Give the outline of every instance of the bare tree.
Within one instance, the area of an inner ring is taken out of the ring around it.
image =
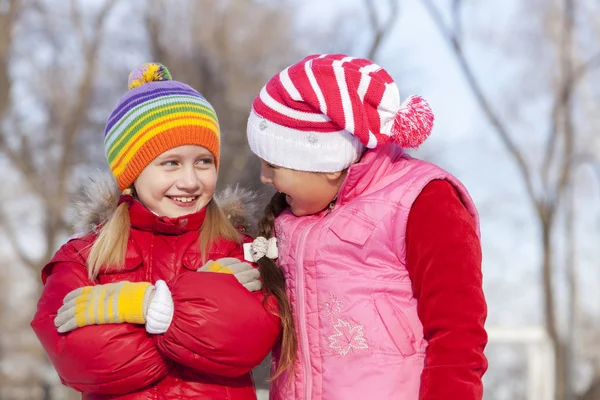
[[[76,28],[83,56],[80,76],[73,76],[72,67],[58,64],[52,65],[45,71],[40,71],[39,89],[43,106],[48,118],[45,135],[37,135],[29,130],[25,121],[15,112],[5,118],[5,122],[0,128],[0,153],[10,161],[12,166],[28,186],[28,190],[40,201],[44,210],[44,230],[45,252],[39,257],[32,257],[26,243],[22,243],[14,233],[15,229],[10,218],[6,214],[6,207],[0,207],[0,223],[13,249],[22,263],[37,273],[42,265],[48,260],[56,249],[61,233],[68,233],[69,229],[65,219],[69,192],[68,181],[77,162],[76,144],[85,124],[87,111],[92,97],[94,80],[98,69],[98,54],[102,41],[105,21],[117,0],[106,0],[91,27],[84,24],[80,9],[76,2],[71,2],[71,22]],[[51,15],[45,3],[39,2],[35,4],[40,15]],[[2,91],[0,97],[8,99],[11,91],[11,84],[9,80],[7,85],[0,87]],[[67,76],[74,81],[73,87],[69,87],[53,76]],[[47,36],[54,38],[56,26],[48,24],[42,29],[48,29]]]
[[[0,232],[17,258],[15,264],[25,266],[35,277],[34,281],[38,295],[42,287],[39,278],[40,269],[50,258],[64,237],[71,233],[66,218],[70,181],[73,177],[74,167],[83,161],[77,145],[88,125],[88,115],[98,72],[99,54],[104,36],[104,27],[108,16],[118,0],[106,0],[93,18],[83,15],[84,7],[75,1],[63,5],[68,13],[66,19],[56,23],[55,5],[39,0],[30,0],[25,9],[21,0],[9,0],[7,12],[0,13],[0,162],[6,163],[8,174],[2,175],[2,184],[7,185],[11,182],[22,182],[12,190],[3,192],[0,201]],[[36,111],[22,110],[13,95],[15,79],[9,78],[14,59],[21,59],[21,65],[34,65],[28,88],[36,100]],[[42,239],[42,252],[35,251],[30,241],[23,237],[22,219],[18,215],[19,203],[28,199],[39,206],[42,224],[40,235]],[[23,48],[33,41],[37,47],[42,41],[53,54],[48,64],[40,64],[31,51]],[[81,52],[81,58],[73,57],[69,63],[64,63],[58,56],[69,37],[77,39],[74,44]],[[22,388],[37,387],[49,396],[49,386],[41,382],[44,378],[33,376],[23,377]],[[22,344],[21,353],[29,355],[43,363],[48,363],[39,345]],[[32,123],[32,114],[42,116],[43,124]],[[71,36],[63,34],[67,24],[76,33]],[[19,327],[24,331],[29,321],[25,319]],[[43,39],[36,42],[35,35]]]
[[[0,0],[0,162],[7,172],[0,177],[0,184],[15,189],[0,192],[0,234],[16,257],[18,266],[35,276],[36,300],[41,289],[39,270],[71,231],[67,215],[70,184],[84,166],[94,161],[91,151],[101,154],[101,129],[116,98],[126,90],[125,79],[120,83],[111,76],[123,76],[140,62],[161,61],[170,69],[175,79],[188,83],[206,96],[217,109],[223,133],[220,185],[240,180],[258,182],[257,159],[251,156],[246,143],[246,123],[252,100],[270,77],[305,54],[293,29],[294,8],[291,1],[267,2],[260,0],[184,0],[176,2],[161,0],[138,0],[134,2],[104,0],[90,7],[75,0],[56,2],[45,0]],[[375,57],[398,14],[398,2],[390,0],[390,15],[384,20],[379,20],[371,7],[370,21],[373,31],[373,42],[369,44],[369,57]],[[125,12],[129,8],[128,25],[138,23],[147,29],[147,49],[121,28],[107,27],[113,10]],[[120,55],[124,47],[131,46],[139,53],[122,59],[111,54],[109,64],[102,55],[108,45]],[[46,361],[40,345],[36,344],[16,351]],[[32,111],[22,109],[22,98],[17,98],[17,93],[27,93]],[[28,229],[22,229],[22,221],[30,215],[38,215]],[[30,386],[44,386],[34,376],[24,378]],[[13,333],[27,329],[25,316]],[[29,238],[29,231],[42,241],[41,246]],[[23,77],[23,65],[35,72]],[[256,379],[264,384],[268,370]],[[339,37],[331,35],[326,39],[333,44]],[[42,387],[49,399],[49,385]],[[138,13],[141,4],[146,14]],[[32,45],[41,51],[31,52]]]
[[[258,94],[261,87],[273,74],[292,62],[299,56],[290,27],[293,8],[286,4],[276,4],[253,0],[231,0],[220,2],[205,0],[180,2],[178,7],[167,6],[165,0],[150,0],[146,21],[151,55],[155,60],[163,63],[170,69],[175,79],[183,81],[200,91],[211,102],[219,117],[222,133],[222,157],[219,184],[227,184],[240,180],[258,183],[254,158],[250,156],[245,137],[246,123],[252,100]]]
[[[16,23],[18,14],[22,5],[22,0],[9,0],[5,6],[7,9],[3,11],[0,10],[0,117],[1,119],[8,107],[11,81],[9,77],[9,61],[13,37],[14,27]]]
[[[162,62],[170,68],[175,78],[185,81],[203,93],[216,109],[223,132],[222,154],[223,160],[220,173],[221,185],[241,180],[258,183],[256,158],[250,157],[245,138],[246,123],[252,100],[258,93],[263,84],[274,74],[304,55],[290,29],[294,7],[290,4],[272,4],[254,0],[231,0],[220,2],[206,0],[180,2],[181,8],[167,7],[165,0],[150,0],[151,7],[147,7],[146,24],[148,33],[150,53],[155,60]],[[399,14],[398,0],[389,0],[387,18],[382,22],[378,17],[374,0],[363,0],[369,16],[369,27],[373,36],[368,45],[367,57],[374,58],[389,33]],[[341,38],[328,36],[329,41],[334,42]],[[177,21],[177,30],[173,25],[170,21]],[[174,15],[165,19],[164,15]]]
[[[581,137],[575,123],[575,98],[579,83],[596,63],[597,56],[583,62],[578,61],[575,52],[575,32],[574,17],[577,5],[574,0],[562,0],[555,8],[559,17],[556,41],[548,36],[547,41],[556,46],[556,77],[553,88],[552,108],[548,117],[550,126],[543,152],[542,162],[537,165],[533,159],[528,160],[525,152],[515,139],[517,135],[501,117],[499,111],[477,77],[472,62],[466,57],[461,22],[461,0],[453,0],[451,13],[451,22],[447,24],[439,7],[431,0],[424,0],[423,3],[441,34],[447,41],[465,77],[469,87],[495,132],[517,167],[528,197],[534,210],[540,229],[540,246],[542,254],[542,281],[545,327],[553,343],[557,363],[556,396],[558,400],[569,398],[571,390],[567,349],[564,336],[559,329],[557,306],[555,296],[557,284],[555,280],[557,264],[556,255],[553,250],[557,216],[564,205],[578,155],[578,144]],[[576,292],[574,272],[570,271],[570,288],[572,299]],[[566,218],[574,218],[568,214]]]

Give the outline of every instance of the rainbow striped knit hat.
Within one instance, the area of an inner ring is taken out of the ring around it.
[[[117,181],[120,191],[130,187],[145,167],[154,159],[167,150],[184,145],[197,145],[205,147],[214,155],[216,168],[218,168],[220,145],[220,131],[217,116],[212,106],[201,94],[186,84],[172,80],[169,72],[163,65],[156,63],[146,63],[131,72],[128,83],[129,90],[120,100],[108,119],[105,130],[105,152],[111,170]]]

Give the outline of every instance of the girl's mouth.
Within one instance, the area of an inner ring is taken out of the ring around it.
[[[165,196],[167,197],[177,206],[186,208],[191,207],[195,205],[199,196]]]

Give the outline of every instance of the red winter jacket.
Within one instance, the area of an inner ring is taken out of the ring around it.
[[[60,248],[41,273],[44,287],[32,325],[50,360],[64,384],[83,393],[83,400],[118,399],[123,400],[210,399],[250,400],[257,399],[250,371],[263,360],[280,334],[280,320],[262,306],[262,292],[249,293],[232,275],[195,271],[203,265],[198,243],[198,230],[204,219],[205,211],[176,219],[155,216],[137,201],[132,201],[130,210],[131,227],[125,269],[117,271],[102,271],[95,282],[90,282],[87,277],[86,260],[96,235],[92,234],[70,241]],[[125,323],[82,327],[66,334],[58,334],[53,321],[64,298],[70,291],[83,286],[128,280],[134,282],[145,281],[153,283],[160,279],[165,280],[173,296],[175,314],[167,332],[161,335],[148,335],[144,326]],[[207,258],[214,260],[225,257],[243,258],[242,245],[222,239],[213,246]]]

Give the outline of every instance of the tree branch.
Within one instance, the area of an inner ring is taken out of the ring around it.
[[[39,261],[32,259],[27,253],[21,246],[14,232],[16,231],[5,215],[4,210],[0,208],[0,227],[4,230],[5,236],[13,250],[22,263],[27,266],[30,270],[36,273],[39,272],[38,269]]]
[[[89,41],[85,29],[85,24],[82,16],[78,6],[77,5],[77,0],[71,0],[70,4],[71,16],[72,21],[78,32],[78,36],[82,43],[82,47],[85,48],[89,47]]]
[[[92,93],[94,78],[96,74],[98,55],[103,36],[103,28],[106,17],[118,0],[107,0],[100,12],[93,26],[92,32],[93,36],[91,41],[87,41],[88,45],[84,50],[85,57],[84,64],[84,73],[79,83],[72,109],[66,122],[64,127],[62,141],[63,144],[61,161],[57,172],[58,182],[58,189],[59,201],[61,196],[66,193],[66,181],[74,156],[74,146],[86,114]]]
[[[449,43],[469,86],[474,94],[477,101],[492,125],[495,131],[515,161],[524,181],[526,189],[530,199],[540,215],[545,213],[545,207],[542,200],[537,196],[534,188],[530,169],[521,151],[511,137],[506,126],[501,121],[482,89],[474,74],[473,70],[466,58],[460,41],[456,34],[448,29],[437,7],[433,4],[431,0],[423,0],[423,3],[441,34]]]
[[[375,60],[376,55],[384,40],[391,30],[399,15],[399,4],[398,0],[389,0],[389,5],[390,11],[387,19],[385,23],[381,25],[377,16],[376,8],[373,0],[364,0],[364,1],[369,17],[370,24],[373,31],[373,39],[366,57],[371,60]]]
[[[8,106],[11,84],[8,73],[9,73],[8,63],[11,49],[12,49],[12,42],[13,28],[22,5],[22,0],[10,0],[8,3],[8,10],[4,13],[0,13],[0,118],[4,115]]]
[[[43,187],[39,182],[37,173],[32,161],[32,158],[26,155],[30,152],[25,148],[21,148],[20,154],[10,147],[6,141],[4,130],[0,128],[0,152],[4,153],[9,160],[23,176],[30,187],[36,194],[43,198],[46,194]],[[27,141],[23,136],[21,142],[23,146],[27,146]]]
[[[593,69],[600,65],[600,51],[575,69],[571,64],[569,68],[570,71],[569,76],[565,77],[564,82],[559,93],[556,97],[552,112],[552,124],[548,140],[546,146],[545,157],[542,169],[544,186],[548,187],[548,176],[556,145],[558,133],[558,126],[561,109],[565,104],[570,103],[571,92],[573,92],[583,78]],[[569,57],[571,61],[572,64],[572,57]]]
[[[587,61],[575,69],[574,74],[573,72],[574,77],[574,81],[577,83],[588,73],[593,69],[600,66],[600,52],[599,52],[593,56]]]
[[[145,16],[146,28],[149,37],[150,53],[152,58],[158,62],[169,65],[167,58],[167,51],[161,40],[163,27],[162,23],[166,7],[164,0],[152,0],[148,8]]]
[[[572,99],[574,90],[573,67],[573,37],[574,17],[575,9],[574,0],[565,0],[565,8],[563,26],[564,33],[561,44],[561,51],[562,61],[561,66],[564,84],[563,88],[562,107],[564,114],[563,118],[564,152],[561,165],[561,172],[552,201],[553,207],[556,209],[571,179],[571,174],[573,162],[575,142],[575,131],[573,119],[573,103]]]
[[[83,74],[79,82],[69,114],[62,131],[61,146],[61,153],[56,173],[56,184],[54,188],[54,196],[45,199],[46,208],[50,211],[45,223],[46,249],[47,254],[51,254],[54,249],[60,228],[64,225],[62,210],[67,201],[68,193],[67,181],[75,158],[75,145],[85,118],[91,98],[96,74],[98,59],[98,53],[102,42],[104,25],[107,15],[119,0],[107,0],[100,11],[98,16],[91,29],[92,35],[90,40],[82,41],[88,46],[84,48],[84,67]],[[78,13],[74,12],[73,17],[77,18]]]
[[[463,34],[462,29],[462,20],[461,16],[462,0],[453,0],[452,7],[453,19],[454,25],[453,30],[454,28],[454,33],[458,40],[462,41]]]
[[[551,113],[551,124],[545,147],[544,158],[542,165],[541,176],[542,174],[542,183],[544,187],[544,190],[547,194],[549,185],[549,176],[552,160],[553,160],[557,142],[559,121],[561,113],[561,108],[564,103],[564,91],[561,87],[560,93],[556,95]]]

